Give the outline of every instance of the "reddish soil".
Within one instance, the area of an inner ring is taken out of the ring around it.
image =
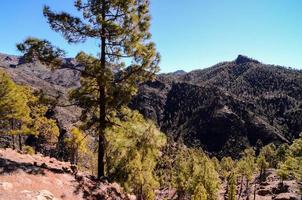
[[[87,174],[75,172],[69,163],[59,161],[53,158],[44,157],[40,154],[33,155],[23,154],[17,152],[11,149],[0,149],[0,200],[56,200],[60,199],[69,200],[75,200],[86,199],[90,200],[101,199],[115,200],[128,198],[122,191],[118,184],[115,183],[111,184],[97,181]]]

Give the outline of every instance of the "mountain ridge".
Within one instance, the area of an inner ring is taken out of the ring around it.
[[[271,65],[267,65],[246,56],[239,55],[234,61],[222,62],[208,68],[195,70],[190,72],[178,71],[172,73],[158,74],[155,81],[145,83],[140,86],[138,94],[133,100],[129,107],[138,110],[146,117],[155,121],[162,131],[176,140],[184,143],[189,146],[201,147],[214,155],[221,156],[228,155],[237,157],[241,150],[249,146],[256,146],[259,141],[264,144],[272,142],[278,144],[291,141],[302,132],[302,71]],[[68,90],[79,86],[79,72],[71,68],[76,66],[74,59],[65,59],[72,66],[68,69],[59,69],[53,72],[39,63],[33,63],[25,64],[20,57],[0,54],[0,66],[19,83],[27,84],[36,89],[43,89],[52,95],[61,94],[66,100]],[[73,109],[56,107],[55,114],[61,122],[60,127],[66,132],[77,117]]]

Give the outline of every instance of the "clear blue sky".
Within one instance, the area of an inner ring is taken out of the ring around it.
[[[277,64],[302,69],[302,0],[181,0],[151,0],[152,26],[153,39],[156,43],[158,49],[162,56],[161,68],[163,73],[180,69],[188,71],[195,69],[208,67],[221,61],[234,60],[238,54],[244,54],[266,63]],[[44,4],[50,5],[53,9],[58,11],[63,10],[75,13],[73,6],[73,0],[6,0],[1,2],[0,11],[0,52],[11,54],[18,54],[14,45],[28,36],[33,36],[47,39],[68,52],[68,56],[74,56],[80,49],[95,54],[97,50],[97,43],[93,41],[79,45],[68,45],[61,36],[50,29],[42,14],[42,8]]]

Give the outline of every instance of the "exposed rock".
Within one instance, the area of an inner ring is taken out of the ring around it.
[[[282,193],[273,198],[275,200],[302,200],[300,199],[302,198],[297,195],[290,193]]]
[[[258,195],[263,196],[271,195],[273,193],[271,191],[266,189],[261,189],[263,190],[259,190],[258,193],[257,191]]]
[[[55,198],[53,194],[47,190],[41,190],[37,192],[37,195],[33,198],[36,198],[38,200],[57,200],[59,199]]]
[[[162,199],[176,200],[178,198],[176,190],[174,189],[165,188],[165,189],[160,190],[156,191],[156,200],[164,200]]]
[[[270,184],[267,182],[261,182],[260,185],[263,186],[268,186]]]
[[[236,60],[235,59],[236,64],[244,64],[249,62],[253,62],[259,64],[260,62],[256,60],[250,58],[246,56],[240,55],[239,54]]]
[[[8,182],[0,182],[0,188],[1,188],[6,191],[9,190],[11,190],[13,188],[13,184]]]

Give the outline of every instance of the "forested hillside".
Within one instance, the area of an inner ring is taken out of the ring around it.
[[[259,62],[244,56],[240,56],[234,61],[221,63],[209,68],[180,74],[160,74],[155,82],[149,82],[141,86],[138,94],[131,104],[132,108],[138,109],[146,116],[157,122],[162,131],[190,146],[201,146],[206,150],[220,156],[227,155],[235,156],[246,147],[252,146],[256,147],[257,143],[266,144],[273,142],[277,144],[289,142],[298,137],[302,130],[301,122],[302,118],[301,111],[302,72],[300,71],[277,66],[263,64]]]
[[[66,52],[45,39],[41,39],[29,36],[15,46],[22,56],[0,55],[0,148],[6,148],[0,151],[0,192],[12,199],[25,193],[34,196],[45,196],[49,199],[56,199],[55,195],[63,193],[62,188],[55,187],[50,190],[28,191],[20,191],[29,181],[20,185],[15,179],[18,175],[34,179],[41,174],[45,176],[41,184],[49,185],[52,176],[58,181],[65,177],[67,182],[71,182],[66,190],[68,197],[82,199],[113,199],[162,200],[166,199],[189,200],[208,200],[225,199],[229,200],[254,199],[301,200],[302,163],[302,71],[265,64],[240,54],[235,60],[221,63],[211,67],[186,73],[180,70],[173,73],[159,74],[160,57],[150,31],[151,25],[150,0],[76,0],[73,5],[79,14],[74,16],[64,11],[58,12],[53,10],[48,6],[44,6],[43,15],[52,30],[61,34],[68,44],[84,43],[88,40],[94,40],[100,49],[94,54],[79,51],[74,58],[66,58]],[[58,199],[67,197],[62,194]]]

